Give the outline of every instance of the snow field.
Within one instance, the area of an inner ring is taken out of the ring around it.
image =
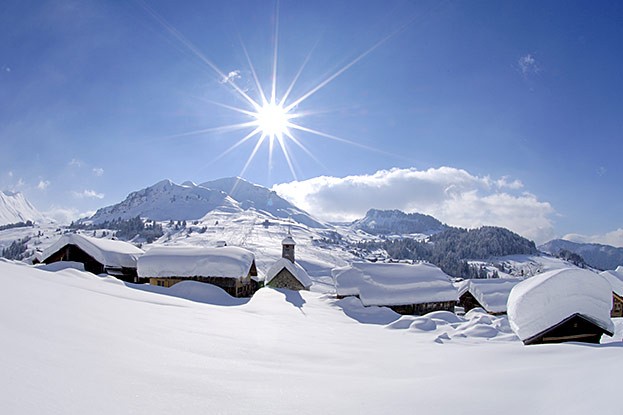
[[[263,289],[245,304],[217,306],[135,289],[109,277],[105,279],[73,269],[51,272],[4,261],[0,265],[3,289],[0,293],[1,330],[0,352],[0,408],[6,414],[131,413],[182,413],[186,414],[227,413],[371,414],[424,412],[430,414],[465,413],[466,407],[484,414],[595,413],[620,414],[613,398],[620,388],[614,378],[622,369],[620,341],[591,346],[576,344],[524,347],[519,341],[492,341],[476,336],[460,338],[460,324],[487,324],[481,312],[468,313],[462,320],[444,312],[424,317],[435,323],[435,331],[413,318],[408,329],[392,330],[381,324],[363,324],[344,313],[341,303],[324,294]],[[451,325],[455,334],[446,332],[451,341],[433,341]],[[621,339],[622,324],[617,320],[617,340]],[[378,307],[379,317],[391,310]]]

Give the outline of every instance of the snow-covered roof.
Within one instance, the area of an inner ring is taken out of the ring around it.
[[[41,256],[42,262],[67,245],[75,245],[106,267],[117,267],[136,268],[137,264],[137,259],[145,252],[134,245],[123,241],[90,237],[78,234],[69,233],[63,235],[53,244],[45,250]]]
[[[266,281],[267,285],[284,267],[306,288],[308,288],[313,284],[306,270],[296,263],[293,263],[289,260],[285,258],[281,258],[275,262],[268,271],[266,275]]]
[[[614,326],[610,316],[612,301],[612,291],[609,283],[601,276],[588,270],[576,268],[567,268],[543,273],[527,279],[516,285],[512,290],[508,299],[507,312],[510,324],[517,335],[521,340],[526,340],[576,314],[586,317],[611,334],[614,330]]]
[[[448,275],[436,266],[426,263],[419,263],[414,265],[398,263],[354,263],[350,266],[332,269],[332,273],[335,283],[337,296],[358,295],[361,301],[365,306],[380,305],[402,305],[449,301],[456,301],[458,296],[457,290],[452,284]]]
[[[504,313],[507,309],[507,301],[513,287],[524,280],[517,278],[496,278],[494,279],[470,279],[466,287],[466,291],[469,291],[486,311],[492,313]]]
[[[156,246],[147,251],[138,261],[138,275],[145,278],[166,277],[191,277],[195,276],[233,278],[242,278],[248,276],[255,259],[254,254],[244,248],[229,246],[215,248],[188,246]]]
[[[291,235],[289,235],[282,240],[282,245],[296,245],[294,240]]]
[[[604,277],[610,283],[613,292],[620,296],[623,296],[623,266],[618,266],[616,270],[607,270],[600,273],[600,275]]]

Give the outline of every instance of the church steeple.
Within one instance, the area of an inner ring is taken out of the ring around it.
[[[295,242],[291,235],[289,230],[287,237],[282,240],[282,257],[287,259],[293,263],[295,262]]]

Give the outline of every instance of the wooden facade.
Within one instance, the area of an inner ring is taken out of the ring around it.
[[[284,267],[279,271],[275,277],[270,280],[267,285],[272,288],[283,288],[297,291],[306,289],[303,285],[288,269]]]
[[[454,312],[454,308],[457,304],[456,301],[445,301],[443,302],[433,302],[416,304],[402,305],[389,305],[388,307],[394,311],[399,314],[406,315],[423,315],[431,312],[438,311],[445,311]]]
[[[108,274],[124,281],[133,283],[138,282],[138,277],[136,268],[118,267],[108,267],[98,261],[76,245],[72,244],[67,244],[60,249],[43,260],[43,263],[48,264],[63,261],[69,261],[78,262],[84,264],[85,271],[95,274]]]
[[[611,317],[623,317],[623,297],[622,297],[616,293],[613,292],[613,305],[611,311]]]
[[[454,313],[457,302],[455,301],[445,301],[441,302],[433,302],[402,305],[377,305],[380,307],[387,307],[391,309],[395,312],[402,315],[424,315],[431,312],[438,311],[448,311]],[[359,295],[337,295],[336,299],[343,299],[349,297],[353,297],[360,298]]]
[[[539,344],[545,344],[567,342],[572,341],[599,344],[602,335],[605,334],[612,336],[614,334],[604,329],[591,319],[583,315],[576,313],[557,324],[523,341],[524,345]]]
[[[204,276],[182,277],[163,277],[149,278],[149,284],[164,287],[171,287],[179,282],[188,280],[211,284],[219,287],[225,291],[230,295],[234,297],[251,297],[259,287],[259,283],[251,278],[257,276],[257,271],[254,260],[246,277],[218,277]]]
[[[459,298],[458,306],[462,306],[464,308],[464,312],[466,313],[472,309],[475,308],[479,307],[485,309],[472,294],[468,291],[464,292]]]
[[[487,313],[495,316],[500,315],[505,315],[507,312],[492,312],[486,309],[474,296],[470,291],[467,291],[459,297],[458,306],[463,307],[465,314],[472,309],[479,307],[487,311]]]

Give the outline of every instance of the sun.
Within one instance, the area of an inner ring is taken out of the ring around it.
[[[210,103],[230,110],[248,117],[247,121],[216,127],[191,131],[171,136],[178,137],[215,132],[228,132],[251,129],[248,133],[236,141],[213,161],[220,159],[250,140],[257,140],[239,175],[242,178],[261,147],[266,143],[268,147],[268,168],[270,173],[273,165],[273,152],[275,148],[280,149],[294,179],[298,180],[292,155],[290,145],[295,145],[320,165],[325,167],[304,144],[300,138],[301,134],[316,136],[391,156],[395,155],[364,144],[320,131],[301,124],[301,119],[314,114],[312,110],[300,111],[300,105],[313,95],[324,88],[379,47],[413,22],[413,18],[390,33],[359,54],[353,59],[317,83],[298,97],[290,97],[312,54],[313,48],[308,54],[283,94],[278,88],[279,7],[277,2],[275,8],[273,40],[272,71],[269,82],[266,88],[262,84],[252,62],[244,42],[240,39],[242,50],[247,60],[248,68],[255,84],[254,88],[244,88],[235,83],[241,76],[241,70],[224,71],[215,64],[179,31],[143,2],[142,7],[159,23],[172,38],[189,51],[199,60],[213,71],[217,78],[219,84],[230,87],[244,103],[244,107],[229,105],[221,102],[209,101]]]
[[[290,126],[289,120],[292,116],[284,107],[274,102],[265,102],[263,106],[258,109],[253,115],[256,119],[255,124],[259,129],[262,135],[272,138],[283,139],[284,134],[289,135],[288,127]]]

